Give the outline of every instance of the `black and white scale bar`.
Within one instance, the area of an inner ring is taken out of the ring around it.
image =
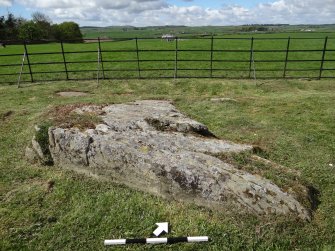
[[[162,238],[153,238],[133,239],[120,239],[106,240],[104,241],[104,245],[117,245],[136,244],[171,244],[183,242],[189,242],[187,243],[198,242],[208,242],[209,238],[206,236],[199,236],[197,237],[182,237]]]

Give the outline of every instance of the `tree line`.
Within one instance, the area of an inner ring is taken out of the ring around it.
[[[51,19],[44,14],[39,12],[32,13],[32,19],[28,20],[20,17],[15,17],[11,12],[6,16],[0,16],[0,41],[21,40],[28,40],[32,41],[45,40],[82,40],[82,34],[78,24],[74,22],[65,22],[58,24],[53,24]]]
[[[241,29],[241,31],[245,32],[260,31],[270,31],[270,30],[267,26],[266,28],[265,25],[249,25],[247,26],[243,26]],[[272,30],[274,29],[270,29]]]

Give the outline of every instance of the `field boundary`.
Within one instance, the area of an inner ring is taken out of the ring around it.
[[[70,80],[113,79],[149,79],[172,78],[217,78],[240,79],[257,79],[308,78],[316,79],[335,78],[335,67],[325,67],[325,63],[335,62],[335,57],[326,58],[328,54],[335,54],[335,49],[327,48],[329,40],[334,39],[327,36],[323,38],[266,38],[252,37],[248,38],[208,37],[197,38],[185,37],[174,37],[165,43],[174,44],[173,49],[143,49],[139,47],[139,41],[146,40],[162,40],[155,38],[102,39],[98,38],[85,43],[96,44],[96,50],[64,50],[64,44],[72,41],[40,41],[20,42],[24,47],[24,54],[0,54],[0,83],[17,83],[19,79],[23,82]],[[290,45],[293,40],[310,40],[319,39],[322,43],[322,48],[314,49],[292,49]],[[286,49],[255,49],[255,42],[260,40],[281,40],[286,43]],[[235,49],[215,48],[214,44],[224,40],[228,40],[249,42],[249,49]],[[59,43],[60,51],[38,52],[33,52],[28,49],[29,44]],[[192,39],[208,40],[208,48],[192,49],[178,46],[182,41]],[[102,43],[111,43],[130,40],[134,46],[130,49],[104,49]],[[297,54],[302,53],[319,53],[319,58],[306,59],[290,58],[291,53]],[[62,60],[58,61],[30,61],[31,57],[47,56],[61,56]],[[46,71],[34,70],[42,66],[50,66],[63,65],[63,70]],[[89,60],[69,60],[69,55],[93,54]],[[127,53],[135,55],[133,59],[115,58],[109,56],[119,53]],[[181,58],[182,53],[194,54],[201,53],[208,58]],[[226,57],[216,57],[220,55],[235,55],[239,54],[248,55],[245,59]],[[7,59],[11,57],[19,58],[23,61],[15,63],[2,63]],[[89,69],[82,68],[70,69],[68,65],[86,65],[90,65]],[[288,67],[294,63],[299,65],[313,63],[313,67]],[[164,53],[174,57],[167,59],[160,56]],[[267,54],[266,58],[256,58],[257,54]],[[168,63],[169,67],[155,66],[161,63]],[[258,67],[262,64],[269,65],[276,65],[276,67]],[[301,75],[289,75],[293,72],[301,72]],[[233,72],[237,74],[229,77],[228,72]],[[269,72],[266,76],[258,74],[262,72]],[[142,57],[147,54],[151,54],[152,58]],[[195,64],[201,65],[201,67],[191,67]],[[107,68],[107,64],[117,66]],[[303,73],[313,72],[312,76]],[[136,67],[127,67],[132,63]],[[29,77],[21,79],[21,75]],[[235,67],[239,64],[245,67]],[[4,66],[8,72],[3,72]],[[281,56],[274,57],[274,53]],[[41,78],[34,78],[37,74]],[[143,66],[150,64],[150,67]],[[128,73],[123,75],[119,73]]]

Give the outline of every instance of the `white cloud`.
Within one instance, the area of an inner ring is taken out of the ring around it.
[[[71,8],[86,9],[87,7],[109,9],[126,9],[134,5],[145,5],[150,6],[146,3],[152,3],[163,2],[159,0],[112,0],[114,1],[106,0],[92,0],[94,1],[86,0],[17,0],[17,2],[23,5],[32,7],[43,8],[60,8],[64,9]]]
[[[12,0],[0,0],[0,6],[9,7],[12,5]]]
[[[335,23],[335,0],[321,0],[317,1],[313,0],[279,0],[269,4],[261,4],[256,8],[263,13],[263,17],[267,20],[275,22],[276,21],[280,21],[283,23],[290,23],[294,24],[303,23]]]
[[[198,6],[184,6],[184,7],[168,4],[166,0],[70,0],[14,0],[32,9],[36,9],[44,12],[49,15],[52,19],[58,22],[66,20],[72,20],[84,25],[99,25],[103,26],[114,25],[133,25],[137,26],[179,24],[195,26],[200,25],[233,25],[251,23],[289,23],[293,24],[306,23],[335,23],[335,0],[276,0],[269,3],[260,4],[252,8],[248,8],[236,5],[225,6],[216,9],[212,8],[205,8]],[[8,6],[12,0],[0,0],[0,5]],[[191,0],[181,0],[183,1],[192,2]]]

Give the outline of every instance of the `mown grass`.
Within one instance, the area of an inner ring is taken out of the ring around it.
[[[290,50],[321,50],[314,52],[307,51],[301,52],[289,52],[287,60],[315,60],[317,61],[293,62],[288,62],[285,77],[298,77],[315,78],[319,77],[325,37],[329,36],[327,49],[335,50],[335,39],[331,34],[323,33],[311,34],[307,37],[314,39],[294,39],[302,36],[292,33],[283,34],[254,34],[254,57],[255,63],[251,65],[256,71],[256,78],[280,78],[284,76],[284,61],[286,57],[287,39],[274,39],[292,37],[290,44]],[[154,52],[148,51],[139,51],[139,60],[157,60],[155,61],[142,61],[138,66],[135,40],[105,42],[101,43],[103,61],[114,61],[103,63],[105,78],[139,78],[138,68],[141,69],[140,78],[174,77],[175,71],[175,42],[169,42],[159,39],[138,39],[138,50],[158,50]],[[242,50],[246,52],[226,52],[214,51],[212,55],[210,51],[178,51],[177,77],[194,77],[241,78],[250,78],[250,60],[251,34],[238,35],[226,35],[221,39],[214,39],[213,50]],[[30,63],[51,63],[31,65],[34,80],[52,80],[57,79],[62,80],[67,78],[74,79],[93,79],[97,77],[98,43],[64,44],[66,66],[69,73],[58,73],[65,70],[64,60],[61,51],[61,45],[56,43],[38,45],[28,45]],[[23,45],[13,45],[0,50],[0,64],[18,64],[14,66],[0,66],[0,74],[16,73],[12,76],[2,76],[1,82],[15,82],[18,78],[22,56],[1,56],[12,54],[23,54],[24,50]],[[211,38],[206,39],[184,39],[178,40],[178,50],[211,50]],[[335,77],[334,61],[325,61],[323,66],[325,70],[321,73],[323,77]],[[26,59],[23,74],[23,81],[30,81],[29,70]],[[335,60],[335,51],[329,51],[325,54],[325,60]],[[220,62],[216,60],[243,60],[247,62]],[[280,52],[257,52],[257,50],[284,50]],[[258,62],[263,60],[281,60],[281,62]],[[47,53],[56,52],[57,54],[32,54],[35,53]],[[182,60],[208,60],[203,62]],[[87,70],[90,72],[72,72],[79,70]],[[92,51],[85,53],[74,53],[72,52]],[[210,62],[211,58],[214,60],[212,66]],[[132,60],[132,62],[121,62],[126,60]],[[261,38],[268,38],[265,40],[256,40]],[[124,50],[133,50],[127,53]],[[173,50],[167,52],[162,50]],[[232,38],[241,38],[239,40]],[[119,52],[114,50],[123,50]]]
[[[239,80],[186,80],[161,80],[103,81],[98,89],[95,82],[64,82],[27,85],[19,89],[12,86],[0,86],[0,250],[109,250],[103,244],[103,239],[120,238],[149,237],[154,229],[155,222],[168,221],[173,229],[167,236],[187,236],[208,235],[213,240],[207,244],[186,244],[151,246],[136,245],[114,248],[113,250],[293,250],[333,250],[335,246],[334,188],[335,180],[335,122],[335,86],[333,81],[287,81],[283,80],[258,82]],[[266,151],[266,157],[282,165],[301,172],[302,178],[320,191],[320,203],[311,222],[303,222],[285,217],[271,215],[264,218],[236,211],[226,210],[211,210],[178,201],[168,201],[109,182],[98,180],[56,167],[49,167],[29,164],[24,159],[24,150],[34,134],[34,125],[42,123],[48,119],[47,112],[60,105],[84,103],[118,103],[140,99],[169,99],[174,101],[178,109],[193,118],[208,125],[211,131],[219,137],[237,142],[257,145]],[[67,98],[58,96],[57,91],[75,90],[89,92],[88,96]],[[210,101],[211,97],[229,97],[237,101],[219,103]]]

